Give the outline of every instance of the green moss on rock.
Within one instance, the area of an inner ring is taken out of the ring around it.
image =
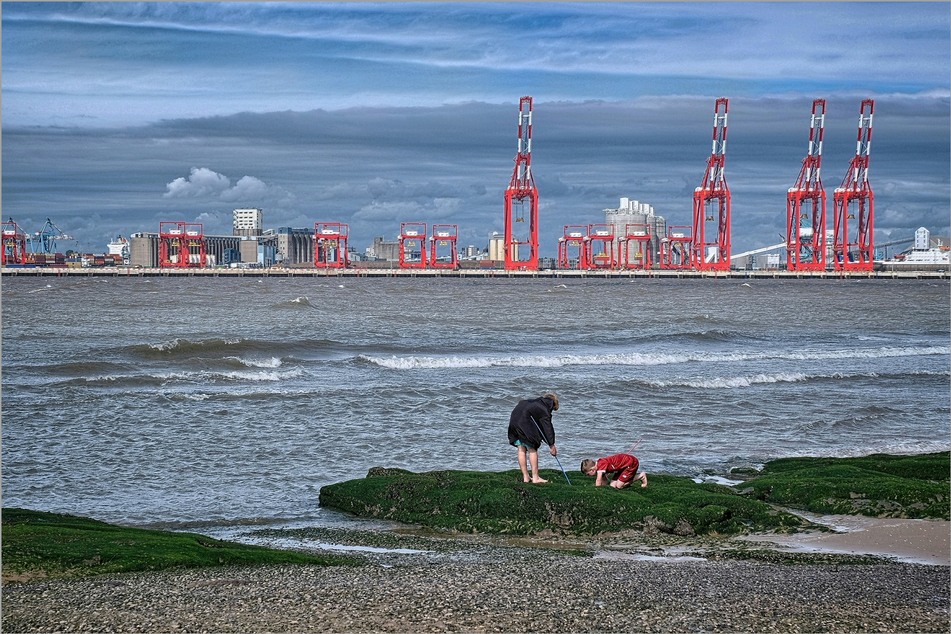
[[[880,454],[851,458],[789,458],[768,462],[760,473],[740,487],[745,495],[766,502],[819,513],[856,514],[879,517],[951,519],[951,506],[949,502],[949,475],[951,471],[951,454],[944,452],[911,456],[900,456]]]
[[[538,486],[523,483],[519,472],[436,471],[419,473],[373,467],[365,478],[324,486],[320,492],[320,505],[363,516],[392,520],[434,528],[467,532],[526,535],[549,531],[561,534],[587,535],[628,530],[682,535],[709,534],[733,534],[752,531],[795,530],[808,523],[792,514],[777,511],[761,501],[740,496],[728,487],[712,484],[698,484],[687,478],[661,475],[652,475],[650,487],[620,490],[593,486],[593,479],[578,475],[570,487],[558,471],[541,471],[550,483]]]

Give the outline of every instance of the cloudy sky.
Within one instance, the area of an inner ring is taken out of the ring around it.
[[[348,222],[352,245],[362,251],[377,236],[395,239],[401,222],[457,223],[461,243],[485,246],[490,233],[503,230],[503,195],[514,165],[519,97],[534,97],[533,170],[540,195],[541,255],[554,256],[564,225],[604,222],[603,211],[625,196],[648,203],[673,226],[692,224],[692,190],[700,183],[710,151],[715,99],[730,98],[726,175],[733,196],[733,253],[779,242],[785,230],[785,192],[795,181],[806,151],[812,100],[828,99],[822,175],[830,200],[855,151],[860,101],[876,100],[869,176],[875,195],[876,242],[910,237],[920,225],[946,237],[951,231],[951,90],[951,14],[948,3],[679,3],[303,3],[2,3],[2,219],[13,218],[28,231],[40,230],[47,217],[76,239],[59,247],[101,252],[114,235],[157,230],[160,221],[203,222],[207,233],[229,234],[234,207],[263,207],[266,227],[312,227],[318,221]]]

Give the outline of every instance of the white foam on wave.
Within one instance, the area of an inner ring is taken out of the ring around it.
[[[226,381],[255,382],[278,382],[297,377],[303,375],[303,370],[298,369],[279,371],[239,370],[224,372],[207,371],[193,372],[161,373],[152,376],[163,380],[167,383],[204,383]]]
[[[206,341],[199,341],[193,342],[185,339],[177,338],[173,340],[152,344],[148,344],[148,348],[164,352],[174,350],[181,347],[192,346],[199,346],[209,343]],[[241,338],[227,338],[229,339],[215,340],[214,343],[222,343],[226,345],[235,345],[241,343]]]
[[[782,359],[797,360],[853,359],[914,356],[947,355],[951,350],[948,346],[902,347],[885,347],[866,349],[812,350],[714,353],[666,353],[636,352],[542,355],[520,355],[424,356],[414,355],[385,357],[374,355],[360,355],[360,358],[382,367],[399,370],[457,368],[520,367],[553,368],[575,365],[593,366],[610,365],[649,366],[696,362],[739,362]],[[805,380],[794,375],[792,379],[764,375],[756,382],[774,382],[788,380]]]
[[[280,358],[273,357],[266,359],[245,359],[240,357],[230,356],[225,359],[236,361],[242,365],[255,368],[276,368],[281,367],[283,363]]]

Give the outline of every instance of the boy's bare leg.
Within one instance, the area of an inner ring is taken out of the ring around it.
[[[635,478],[635,480],[640,480],[641,482],[641,488],[646,488],[648,485],[647,476],[646,472],[640,472]]]
[[[526,448],[523,444],[517,447],[518,455],[518,462],[520,469],[522,473],[524,483],[529,483],[531,479],[527,469]]]
[[[532,475],[531,483],[545,483],[548,481],[538,476],[538,454],[537,449],[529,449],[528,457],[531,465]]]

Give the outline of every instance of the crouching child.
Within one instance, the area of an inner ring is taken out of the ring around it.
[[[619,453],[596,460],[588,459],[583,460],[581,464],[581,470],[585,475],[596,476],[595,486],[601,486],[607,483],[614,488],[621,489],[630,485],[632,481],[639,480],[643,489],[648,485],[646,472],[638,472],[639,462],[638,458],[629,454]]]

